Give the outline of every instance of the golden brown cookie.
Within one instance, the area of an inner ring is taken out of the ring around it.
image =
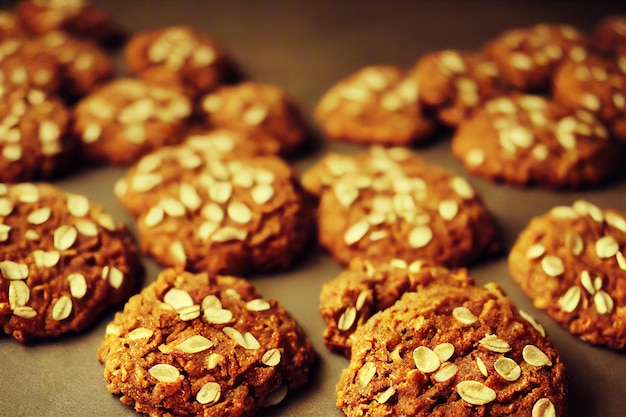
[[[568,57],[577,61],[586,56],[586,47],[589,41],[586,35],[576,28],[562,24],[549,24],[541,23],[528,27],[511,29],[504,32],[488,42],[483,49],[486,56],[491,59],[497,65],[504,80],[517,89],[527,92],[548,92],[552,75],[558,64]]]
[[[461,287],[475,284],[464,269],[453,272],[424,260],[413,261],[409,264],[401,259],[393,259],[387,262],[371,262],[365,259],[354,258],[345,271],[323,285],[319,299],[320,313],[326,325],[323,337],[327,347],[348,357],[354,341],[354,332],[374,314],[391,306],[407,292],[415,292],[429,285],[442,284]]]
[[[262,299],[251,284],[244,279],[228,276],[210,276],[205,273],[195,275],[168,269],[161,273],[155,282],[129,300],[124,308],[107,327],[105,338],[98,351],[98,358],[105,367],[104,374],[109,392],[121,395],[120,400],[139,412],[155,416],[251,416],[262,407],[280,402],[289,391],[299,388],[307,382],[315,359],[313,348],[296,321],[276,301]]]
[[[466,265],[493,254],[499,250],[499,237],[492,219],[476,192],[466,180],[443,169],[426,163],[416,154],[405,148],[392,148],[372,147],[368,151],[354,155],[329,154],[304,174],[302,181],[307,190],[320,196],[318,211],[318,241],[340,263],[346,265],[356,256],[373,261],[399,258],[409,262],[424,259],[450,266]]]
[[[315,118],[325,134],[330,140],[390,146],[397,145],[408,145],[425,140],[434,128],[431,116],[425,114],[420,101],[420,93],[417,81],[400,69],[392,66],[377,65],[363,68],[340,81],[325,92],[315,108]]]
[[[69,132],[70,112],[59,99],[47,95],[40,90],[6,88],[0,95],[0,132],[3,139],[0,143],[0,182],[20,182],[38,179],[48,179],[55,178],[64,173],[71,167],[70,160],[74,159],[77,142]]]
[[[56,30],[61,30],[77,37],[90,39],[102,44],[114,46],[123,40],[124,36],[123,32],[113,20],[108,12],[94,5],[88,0],[23,0],[16,6],[16,13],[21,23],[30,33],[37,35]]]
[[[121,164],[130,164],[136,161],[142,156],[159,147],[179,143],[183,136],[185,119],[191,114],[191,105],[188,98],[180,93],[150,84],[138,79],[126,78],[118,78],[106,84],[78,102],[75,109],[75,119],[72,130],[81,140],[83,157],[88,161],[98,163]]]
[[[472,286],[461,288],[443,285],[434,285],[418,291],[406,293],[396,304],[374,315],[355,332],[350,365],[343,372],[337,387],[337,406],[349,417],[366,416],[409,416],[424,417],[463,416],[467,417],[490,416],[539,416],[567,417],[567,384],[564,365],[553,345],[533,319],[520,312],[495,284],[489,284],[484,287]]]
[[[280,88],[276,86],[251,82],[243,82],[235,85],[221,86],[213,92],[204,96],[201,100],[201,114],[208,128],[225,128],[241,132],[260,144],[269,148],[277,148],[279,154],[288,155],[292,154],[302,147],[306,137],[306,128],[301,113],[293,98]]]
[[[224,53],[210,37],[195,32],[191,27],[179,26],[173,26],[162,29],[145,31],[134,34],[127,43],[124,50],[124,57],[132,73],[147,81],[164,87],[176,89],[191,97],[197,97],[214,89],[227,78],[230,65]]]
[[[614,177],[618,169],[619,147],[617,141],[611,138],[603,124],[591,113],[583,110],[573,111],[543,97],[534,95],[511,95],[493,99],[487,102],[468,119],[460,124],[452,139],[452,151],[470,173],[496,181],[519,185],[535,185],[553,188],[581,188],[602,184]]]
[[[213,157],[196,151],[187,145],[164,149],[142,159],[116,187],[117,196],[132,213],[139,213],[137,224],[142,248],[163,266],[179,266],[192,271],[208,271],[212,273],[246,274],[290,267],[301,253],[311,234],[313,224],[312,209],[291,167],[278,157],[261,156],[253,157],[239,156]]]
[[[519,235],[509,255],[509,267],[512,277],[533,301],[535,307],[543,310],[569,332],[594,345],[605,345],[614,349],[623,349],[626,345],[626,214],[613,210],[604,210],[584,200],[578,200],[570,206],[558,206],[543,215],[535,217]]]
[[[15,13],[11,11],[4,10],[0,10],[0,40],[4,40],[9,38],[26,36],[27,34],[19,19]]]
[[[47,95],[58,95],[61,87],[61,72],[57,61],[44,53],[23,53],[23,43],[19,40],[19,47],[12,53],[3,58],[0,58],[0,86],[6,89],[38,90]]]
[[[594,113],[605,125],[614,136],[626,142],[626,73],[618,65],[614,59],[605,59],[593,55],[589,55],[584,59],[580,61],[567,60],[557,68],[553,80],[553,94],[554,100],[574,110],[585,110]]]
[[[504,87],[497,67],[493,62],[479,53],[473,53],[451,50],[443,50],[426,54],[418,60],[411,72],[415,76],[420,87],[420,99],[427,106],[435,110],[440,121],[449,126],[455,127],[483,102],[501,93]]]
[[[143,274],[136,245],[129,231],[101,207],[90,202],[82,195],[68,194],[46,184],[21,183],[13,185],[0,184],[0,324],[5,332],[20,341],[36,338],[51,338],[70,332],[81,331],[91,324],[108,308],[125,300],[136,288]]]

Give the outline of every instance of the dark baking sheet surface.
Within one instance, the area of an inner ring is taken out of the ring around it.
[[[543,22],[566,22],[587,30],[608,13],[626,13],[626,2],[516,1],[353,1],[296,1],[102,0],[93,2],[113,13],[116,20],[131,31],[185,24],[213,36],[239,65],[247,79],[281,86],[296,99],[306,116],[318,146],[308,155],[293,162],[301,173],[326,151],[355,152],[362,147],[325,143],[312,121],[311,112],[320,97],[333,83],[366,65],[387,63],[409,69],[423,53],[444,48],[475,50],[490,38],[509,28]],[[24,345],[6,337],[0,337],[0,416],[13,417],[132,416],[137,414],[106,391],[102,366],[97,362],[96,352],[112,312],[90,329],[78,335],[38,344]],[[322,250],[307,254],[292,271],[253,278],[254,283],[265,297],[278,299],[299,321],[311,339],[320,357],[310,384],[275,407],[261,411],[259,416],[343,416],[335,406],[335,385],[348,360],[327,352],[322,341],[323,323],[318,313],[318,296],[322,283],[336,276],[342,269]],[[504,256],[469,269],[479,282],[497,281],[521,309],[532,313],[546,328],[566,364],[570,383],[570,417],[623,417],[626,413],[626,357],[621,353],[593,347],[571,336],[534,308],[509,277]],[[431,144],[416,148],[427,160],[464,176],[477,188],[499,224],[508,249],[532,216],[542,214],[554,205],[571,203],[581,197],[603,207],[626,211],[626,178],[599,190],[579,192],[558,192],[498,185],[467,175],[449,152],[449,135],[443,134]],[[111,167],[87,171],[56,183],[63,189],[84,194],[132,226],[132,219],[121,210],[112,193],[113,182],[124,174],[124,168]],[[154,279],[160,269],[151,260],[146,260],[148,273],[146,284]],[[0,7],[11,8],[16,2],[1,0]],[[120,74],[125,74],[123,63],[119,59]]]

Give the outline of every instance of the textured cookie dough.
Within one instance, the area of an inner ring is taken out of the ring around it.
[[[112,78],[114,74],[112,61],[106,51],[93,42],[70,36],[61,31],[51,31],[25,42],[19,53],[29,56],[46,56],[53,60],[59,68],[58,72],[61,83],[60,94],[66,99],[71,102],[92,92],[98,87]]]
[[[5,40],[11,38],[18,37],[22,37],[27,35],[25,30],[16,14],[14,12],[5,10],[0,10],[0,40],[4,41]]]
[[[113,21],[109,13],[91,4],[90,0],[22,0],[17,6],[15,11],[21,23],[31,34],[36,35],[57,30],[61,30],[75,36],[92,40],[104,45],[116,46],[124,39],[124,34],[120,27]]]
[[[622,69],[614,59],[605,59],[593,55],[589,55],[584,59],[578,62],[572,60],[568,60],[559,66],[555,73],[553,80],[553,94],[554,100],[574,110],[586,110],[595,114],[605,125],[614,136],[626,142],[626,65]]]
[[[159,147],[179,143],[183,137],[186,119],[191,113],[191,105],[189,99],[180,93],[150,84],[138,79],[126,78],[118,78],[106,84],[81,100],[76,104],[73,131],[81,139],[83,158],[89,162],[116,164],[130,164],[136,161],[142,156]]]
[[[420,90],[415,77],[408,75],[401,69],[391,66],[379,65],[364,67],[331,87],[322,97],[315,108],[315,117],[319,125],[327,137],[332,140],[386,146],[411,144],[426,140],[434,125],[431,115],[426,115],[420,101]]]
[[[499,68],[502,78],[517,89],[527,92],[547,92],[550,86],[550,81],[554,71],[560,62],[568,58],[578,61],[586,56],[586,47],[589,42],[588,37],[578,29],[568,25],[540,23],[530,27],[509,29],[488,42],[483,49],[486,56],[491,59]]]
[[[24,41],[16,41],[15,49],[11,52],[7,49],[7,55],[0,58],[0,86],[5,89],[37,90],[48,95],[58,95],[61,87],[61,80],[60,69],[55,59],[43,53],[23,53]]]
[[[197,97],[214,89],[227,79],[230,65],[224,53],[210,37],[195,32],[191,27],[179,26],[173,26],[162,29],[145,31],[134,34],[129,40],[124,49],[124,56],[130,71],[146,81],[168,88],[176,89],[191,97]]]
[[[196,151],[187,144],[159,151],[142,159],[116,187],[116,194],[124,206],[133,213],[138,214],[137,223],[142,248],[163,266],[179,266],[192,271],[208,271],[214,273],[244,274],[288,268],[302,251],[314,228],[313,208],[290,166],[278,157],[210,157]]]
[[[469,264],[499,251],[499,237],[493,221],[476,192],[466,180],[443,169],[426,163],[416,154],[405,148],[392,148],[372,147],[368,151],[354,155],[328,154],[304,174],[302,180],[304,186],[309,192],[320,196],[318,211],[318,241],[339,263],[347,265],[351,259],[358,256],[372,261],[399,258],[409,262],[424,259],[454,267]]]
[[[70,112],[59,99],[49,96],[39,90],[16,88],[6,88],[0,94],[0,133],[3,139],[0,143],[0,182],[20,182],[38,179],[48,179],[55,178],[64,173],[70,168],[77,146],[77,142],[69,132]]]
[[[614,349],[623,349],[626,345],[626,215],[613,209],[604,210],[585,200],[578,200],[570,206],[557,206],[545,214],[534,218],[520,234],[509,255],[509,267],[512,277],[533,301],[535,307],[543,310],[569,332],[594,345],[604,345]]]
[[[124,309],[107,327],[105,338],[98,351],[98,358],[105,366],[104,374],[109,392],[122,395],[120,400],[140,412],[153,416],[252,416],[259,408],[280,402],[287,392],[300,387],[307,382],[315,357],[311,344],[295,321],[276,301],[262,299],[250,283],[243,279],[229,276],[210,276],[205,273],[195,275],[168,269],[161,273],[157,281],[129,300]]]
[[[603,124],[590,111],[573,111],[544,97],[532,95],[513,95],[493,99],[487,102],[468,119],[460,124],[452,139],[452,151],[454,156],[461,161],[469,173],[497,181],[519,185],[534,185],[555,188],[581,188],[602,184],[613,178],[618,170],[619,147],[617,141],[612,139]]]
[[[355,332],[350,365],[343,372],[337,387],[337,405],[348,417],[367,416],[377,417],[390,416],[442,417],[447,416],[504,416],[567,417],[567,385],[564,367],[556,350],[533,319],[518,311],[509,299],[493,283],[483,287],[460,288],[449,286],[432,286],[420,291],[407,293],[393,306],[373,316]]]
[[[416,78],[420,89],[420,99],[427,106],[434,109],[439,120],[450,127],[455,127],[483,102],[501,93],[504,87],[497,66],[490,60],[478,53],[449,50],[444,50],[428,53],[419,59],[411,72]]]
[[[68,194],[46,184],[21,183],[13,185],[0,184],[0,324],[5,332],[20,341],[56,337],[62,334],[83,330],[111,306],[122,302],[135,290],[143,274],[136,245],[129,231],[101,207],[91,203],[82,195]]]
[[[260,144],[269,148],[277,148],[279,154],[288,155],[292,154],[301,148],[306,138],[306,127],[301,114],[293,98],[280,88],[276,86],[251,82],[244,82],[234,85],[222,86],[201,99],[201,114],[208,128],[225,128],[241,132]]]
[[[462,287],[475,284],[473,278],[469,277],[465,270],[451,271],[426,261],[418,260],[409,264],[402,259],[393,259],[388,262],[372,262],[356,257],[350,263],[348,268],[335,278],[325,283],[322,288],[319,300],[320,313],[326,325],[323,337],[327,347],[349,357],[351,348],[355,341],[352,337],[356,329],[368,320],[372,315],[393,305],[405,292],[415,292],[429,285],[440,284]]]

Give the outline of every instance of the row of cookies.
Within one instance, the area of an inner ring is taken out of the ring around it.
[[[445,50],[426,54],[408,71],[389,65],[373,65],[361,69],[330,87],[317,104],[315,116],[323,132],[331,140],[384,145],[412,145],[429,141],[438,122],[455,130],[452,140],[452,154],[462,162],[470,173],[496,181],[522,185],[538,185],[556,188],[581,188],[606,183],[620,173],[619,161],[626,135],[623,122],[626,112],[626,60],[623,31],[626,21],[624,16],[612,16],[599,23],[592,37],[573,27],[561,24],[539,24],[529,27],[509,30],[488,41],[480,52]]]
[[[53,19],[46,14],[67,14],[66,18],[85,24],[85,15],[94,12],[94,8],[84,1],[57,4],[53,2],[25,1],[19,4],[15,13],[2,12],[0,40],[0,82],[2,89],[0,156],[0,181],[9,182],[53,179],[77,167],[98,164],[131,164],[147,153],[161,146],[180,143],[189,135],[197,135],[221,128],[238,131],[243,138],[262,144],[264,153],[288,155],[298,151],[306,136],[304,124],[298,110],[290,97],[278,87],[250,82],[230,83],[233,63],[210,38],[187,27],[176,26],[133,34],[124,46],[124,62],[134,77],[116,77],[111,53],[91,39],[79,38],[63,30],[74,25],[58,17],[58,26],[47,25],[34,30],[28,23]]]

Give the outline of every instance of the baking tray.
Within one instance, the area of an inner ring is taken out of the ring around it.
[[[212,35],[237,63],[245,79],[277,85],[289,92],[299,104],[309,124],[314,145],[310,153],[292,162],[301,173],[328,151],[352,153],[365,147],[325,142],[312,120],[312,110],[321,96],[333,83],[369,64],[389,64],[409,69],[423,53],[446,48],[475,51],[487,40],[509,28],[525,26],[540,22],[566,22],[588,31],[603,15],[626,12],[626,2],[518,1],[439,1],[435,2],[389,1],[280,1],[102,0],[93,3],[112,13],[116,21],[131,32],[183,24]],[[133,416],[138,415],[106,390],[102,367],[96,359],[96,351],[103,337],[106,324],[113,316],[111,312],[85,332],[56,340],[24,345],[6,337],[0,337],[0,416],[11,417]],[[341,267],[322,250],[308,252],[291,271],[253,277],[253,281],[264,297],[277,299],[295,316],[312,341],[319,358],[309,384],[277,406],[260,411],[259,416],[339,417],[343,414],[335,407],[335,385],[348,360],[328,352],[322,341],[323,323],[318,312],[318,297],[322,284],[340,273]],[[623,353],[591,346],[570,335],[534,307],[510,278],[505,255],[469,268],[480,283],[497,281],[520,308],[532,313],[545,327],[567,366],[570,392],[570,417],[623,417],[626,413],[626,358]],[[450,153],[450,132],[440,132],[429,144],[414,148],[428,161],[465,177],[475,186],[499,224],[507,250],[532,216],[543,214],[552,207],[584,198],[602,207],[626,211],[626,180],[622,179],[600,189],[580,192],[551,191],[538,188],[528,189],[497,184],[468,175]],[[113,183],[127,171],[120,167],[105,167],[81,172],[56,183],[62,189],[83,194],[101,204],[135,231],[132,218],[122,210],[113,195]],[[147,284],[155,279],[161,268],[146,258]],[[127,74],[119,53],[116,59],[120,76]],[[1,1],[2,8],[12,8],[16,2]]]

